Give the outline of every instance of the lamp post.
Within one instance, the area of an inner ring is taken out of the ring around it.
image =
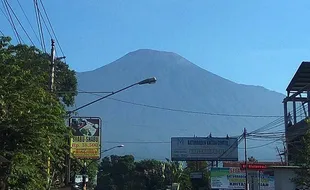
[[[157,81],[155,77],[150,77],[152,78],[148,78],[125,87],[121,89],[104,96],[86,104],[75,109],[67,112],[67,113],[69,116],[73,113],[77,111],[93,104],[109,97],[113,95],[128,89],[135,86],[140,85],[149,84],[153,84]],[[86,170],[87,166],[85,162],[84,164],[83,171],[83,189],[86,189]],[[125,145],[121,145],[110,148],[102,152],[106,152],[115,148],[119,148],[124,146]],[[69,157],[68,159],[70,159]]]
[[[152,84],[156,83],[157,79],[154,77],[150,77],[152,78],[147,78],[145,79],[125,87],[121,89],[114,92],[112,92],[93,101],[79,107],[73,110],[69,111],[67,111],[67,116],[71,117],[71,114],[77,111],[93,104],[97,102],[107,98],[113,95],[128,89],[135,86],[140,85],[148,84]],[[66,162],[67,167],[67,171],[66,184],[68,184],[70,180],[70,155],[67,155]],[[68,139],[68,143],[70,143],[70,139]],[[70,153],[70,150],[69,151]]]
[[[70,114],[73,113],[88,106],[93,104],[97,102],[107,98],[113,95],[128,89],[135,86],[140,85],[148,84],[152,84],[156,83],[157,79],[154,77],[150,78],[148,78],[136,83],[130,85],[114,92],[112,92],[109,94],[95,100],[86,104],[75,109],[67,112],[68,115],[72,115]]]

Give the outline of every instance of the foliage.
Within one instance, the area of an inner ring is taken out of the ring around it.
[[[88,181],[89,179],[88,186],[89,188],[93,186],[93,185],[97,183],[96,178],[96,174],[97,176],[99,166],[99,162],[95,160],[85,160],[87,168],[86,172],[88,176]],[[71,161],[71,181],[74,181],[75,175],[81,175],[83,170],[83,161],[78,159],[72,158]]]
[[[191,179],[191,180],[192,189],[199,189],[200,187],[204,187],[207,189],[211,189],[210,186],[210,174],[208,170],[207,171],[208,165],[209,164],[205,161],[189,161],[188,160],[186,169],[187,173],[196,172],[203,172],[203,179]]]
[[[38,49],[34,47],[30,47],[26,45],[10,45],[10,37],[0,37],[0,63],[5,64],[16,65],[25,70],[30,71],[32,75],[39,76],[41,77],[41,80],[36,83],[46,90],[50,89],[49,88],[50,66],[50,55],[42,52]],[[68,65],[60,60],[56,58],[55,61],[55,88],[57,97],[67,106],[71,106],[74,105],[74,98],[77,94],[76,87],[77,89],[77,80],[75,75],[75,71],[69,69]]]
[[[66,143],[65,134],[70,134],[64,122],[65,114],[64,106],[60,100],[67,105],[73,104],[74,98],[74,93],[69,96],[51,94],[48,90],[48,67],[49,63],[48,59],[48,55],[42,53],[34,47],[29,47],[25,45],[10,45],[10,37],[0,37],[0,143],[0,154],[10,160],[10,163],[6,165],[0,165],[0,184],[9,186],[5,188],[16,189],[44,189],[48,186],[47,161],[49,156],[51,159],[51,173],[57,176],[61,175],[64,169],[63,163],[67,144]],[[70,71],[64,63],[60,63],[56,76],[56,87],[62,89],[71,83],[69,90],[76,91],[76,79],[73,71]]]
[[[298,186],[305,186],[310,187],[310,143],[310,131],[309,131],[302,137],[301,142],[301,147],[298,154],[295,158],[295,165],[299,166],[302,168],[300,170],[296,170],[296,174],[297,176],[291,180]]]
[[[194,189],[195,185],[197,186],[208,186],[209,182],[206,182],[208,179],[208,172],[204,172],[207,174],[205,178],[198,184],[190,181],[190,172],[197,171],[189,167],[184,168],[183,163],[171,161],[167,159],[166,162],[159,161],[155,160],[147,160],[135,161],[133,156],[129,155],[121,156],[117,156],[113,155],[113,156],[103,158],[101,164],[100,162],[98,177],[98,184],[96,189],[118,190],[145,189],[156,190],[163,189],[167,189],[173,183],[180,183],[180,190],[187,190]],[[201,162],[201,167],[207,166],[205,162]],[[201,168],[202,171],[206,168]]]

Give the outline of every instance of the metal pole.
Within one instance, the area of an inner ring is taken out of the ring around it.
[[[82,185],[83,190],[86,190],[87,189],[86,185],[87,171],[86,172],[87,168],[86,162],[84,159],[84,163],[82,171],[83,178]]]
[[[276,149],[279,155],[281,160],[281,164],[284,165],[281,153],[280,152],[278,147],[276,147]]]
[[[90,105],[102,100],[111,96],[118,93],[128,89],[134,86],[139,85],[149,84],[153,84],[155,83],[157,79],[154,77],[150,78],[148,78],[141,81],[128,86],[116,91],[109,94],[93,101],[86,104],[75,109],[71,111],[66,112],[69,114],[70,114],[75,112]]]
[[[296,110],[296,102],[294,97],[293,99],[293,118],[294,126],[297,122],[297,116],[296,113],[297,115]]]
[[[65,138],[67,138],[67,144],[69,145],[68,148],[68,154],[66,154],[65,161],[67,163],[65,163],[67,167],[66,166],[66,170],[65,175],[66,173],[65,181],[65,185],[68,186],[71,181],[71,174],[70,176],[71,172],[71,161],[70,157],[71,147],[70,147],[71,145],[69,135]],[[67,123],[69,127],[71,126],[70,117],[69,118]]]
[[[287,130],[288,126],[288,116],[287,105],[287,101],[285,98],[283,102],[284,108],[284,117],[285,133],[285,140],[286,150],[284,150],[285,162],[287,166],[289,165],[288,162],[288,154],[289,156],[288,147],[288,137],[287,139],[288,133],[287,135],[288,128]]]
[[[130,88],[134,86],[138,85],[138,83],[134,83],[136,84],[133,84],[124,88],[121,89],[117,91],[113,92],[112,93],[102,97],[86,104],[77,108],[73,110],[68,112],[70,114],[75,112],[81,109],[97,102],[103,99],[108,98],[108,97],[120,92]]]
[[[258,173],[259,171],[259,181],[258,190],[262,189],[261,188],[261,171],[259,169]]]
[[[310,117],[310,92],[308,89],[307,93],[307,97],[308,109],[308,117]]]
[[[246,128],[244,128],[244,138],[245,144],[244,142],[245,148],[244,154],[245,158],[245,173],[246,171],[245,176],[245,190],[248,190],[248,173],[247,158],[247,154],[246,139],[246,134],[247,136]]]

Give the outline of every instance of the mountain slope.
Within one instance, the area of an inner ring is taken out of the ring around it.
[[[115,91],[121,88],[149,77],[155,76],[158,80],[156,84],[150,85],[137,86],[107,99],[79,111],[80,116],[100,116],[103,120],[103,146],[107,148],[122,143],[125,147],[110,153],[133,153],[139,158],[152,158],[163,159],[170,156],[170,146],[169,142],[171,136],[207,136],[211,132],[213,136],[240,135],[245,127],[251,131],[277,118],[255,118],[220,116],[215,116],[207,113],[213,113],[257,115],[282,115],[282,107],[281,102],[285,96],[261,87],[237,84],[200,68],[184,58],[174,53],[143,49],[132,52],[110,64],[104,66],[93,71],[78,73],[78,84],[80,90],[89,91]],[[77,107],[97,98],[99,95],[87,94],[80,94],[77,98]],[[257,150],[266,152],[264,148],[249,150],[249,155],[253,154],[260,159],[272,159],[276,157],[273,148],[268,148],[271,154],[267,157],[257,154]],[[254,146],[267,143],[250,141],[248,146]],[[140,143],[143,141],[157,141],[153,143]],[[200,113],[189,113],[185,111],[196,111]],[[282,126],[276,129],[280,130]]]

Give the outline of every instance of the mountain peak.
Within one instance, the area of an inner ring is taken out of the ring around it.
[[[149,49],[139,49],[128,53],[119,60],[125,60],[129,61],[129,60],[147,63],[148,64],[159,64],[163,63],[167,64],[190,65],[196,65],[191,62],[178,54],[173,52],[164,51]]]
[[[136,55],[143,54],[150,54],[154,55],[159,54],[164,55],[162,54],[171,55],[182,57],[181,56],[173,52],[164,51],[151,49],[139,49],[134,51],[133,51],[127,54],[132,54]]]

